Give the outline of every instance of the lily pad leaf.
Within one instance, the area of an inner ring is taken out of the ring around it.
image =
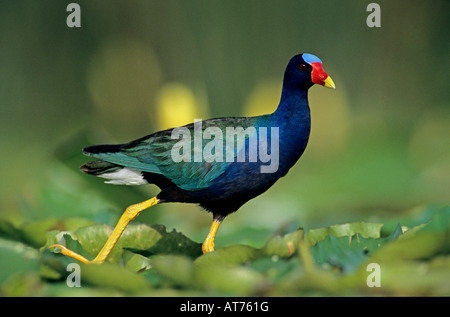
[[[399,237],[402,233],[401,225],[398,225],[395,231],[387,237],[374,239],[375,238],[365,238],[361,235],[359,233],[354,236],[342,237],[338,238],[332,235],[326,236],[324,240],[318,242],[311,248],[311,252],[317,264],[322,265],[327,264],[331,266],[339,268],[342,272],[351,272],[355,270],[366,260],[368,256],[372,254],[386,243],[393,241]]]
[[[313,246],[319,241],[323,240],[329,235],[339,238],[340,237],[350,237],[358,234],[365,238],[379,238],[381,229],[383,224],[378,223],[356,222],[354,223],[349,223],[334,225],[327,227],[308,230],[305,234],[305,240],[309,245]]]
[[[134,224],[129,224],[109,255],[108,261],[118,263],[132,259],[133,257],[126,256],[126,250],[146,256],[157,254],[180,254],[192,257],[196,257],[201,254],[201,244],[192,241],[181,233],[174,231],[168,233],[164,226],[160,225]],[[66,231],[60,232],[54,231],[48,232],[47,242],[47,246],[56,243],[65,245],[68,248],[84,256],[89,259],[96,256],[106,242],[112,231],[111,227],[104,225],[91,225],[93,226],[81,227],[74,232]],[[143,266],[147,265],[140,261]],[[134,264],[132,267],[136,268]]]

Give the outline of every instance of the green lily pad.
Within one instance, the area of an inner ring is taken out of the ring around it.
[[[165,227],[161,225],[129,224],[125,230],[110,254],[107,260],[118,263],[123,260],[124,250],[128,249],[144,256],[149,256],[155,254],[183,254],[188,256],[195,257],[201,254],[201,244],[194,242],[182,234],[175,231],[167,232]],[[99,252],[111,234],[112,230],[109,226],[103,225],[91,225],[93,226],[82,227],[73,232],[52,232],[47,240],[47,246],[56,243],[60,243],[59,240],[67,235],[70,239],[71,246],[66,245],[66,247],[82,255],[87,254],[87,258],[95,257]]]
[[[389,236],[385,238],[366,238],[358,233],[354,236],[347,236],[338,238],[332,235],[327,235],[324,240],[319,241],[311,248],[311,252],[316,262],[320,265],[327,264],[331,266],[336,267],[345,272],[351,272],[357,269],[361,263],[365,261],[369,255],[371,255],[386,243],[396,239],[403,233],[399,224],[395,231]]]
[[[383,225],[384,224],[376,223],[357,222],[355,223],[349,223],[334,225],[327,227],[308,230],[305,235],[305,241],[309,243],[312,247],[314,245],[319,241],[324,240],[329,234],[337,238],[342,237],[350,237],[358,234],[365,238],[380,238],[380,231]]]
[[[0,239],[0,259],[2,259],[2,268],[0,271],[0,284],[12,276],[18,274],[31,271],[38,271],[39,267],[39,253],[37,250],[30,247],[20,242],[2,239]]]

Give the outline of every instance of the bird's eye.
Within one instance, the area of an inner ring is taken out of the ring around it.
[[[302,65],[301,63],[299,67],[300,69],[301,70],[306,70],[307,68],[306,64],[302,63]]]

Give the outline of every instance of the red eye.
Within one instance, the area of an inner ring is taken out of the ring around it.
[[[307,68],[306,64],[302,63],[303,64],[300,64],[299,68],[302,70],[306,70]]]

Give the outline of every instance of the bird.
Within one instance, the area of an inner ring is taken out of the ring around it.
[[[308,90],[315,84],[334,89],[335,85],[330,76],[324,71],[322,61],[315,55],[308,53],[302,53],[291,58],[285,68],[279,105],[273,113],[264,115],[249,117],[224,117],[205,120],[195,120],[190,124],[153,133],[128,143],[91,145],[83,149],[83,154],[97,159],[86,163],[80,167],[82,172],[106,179],[106,183],[118,185],[137,185],[154,184],[161,190],[156,196],[145,201],[129,206],[122,215],[104,246],[93,260],[89,260],[60,244],[50,246],[59,248],[61,253],[85,263],[103,264],[128,224],[144,210],[158,204],[174,202],[198,204],[212,214],[213,220],[209,231],[202,245],[203,254],[215,251],[214,242],[219,227],[227,216],[235,212],[248,201],[262,194],[284,176],[303,154],[308,143],[311,127],[310,109],[308,99]]]

